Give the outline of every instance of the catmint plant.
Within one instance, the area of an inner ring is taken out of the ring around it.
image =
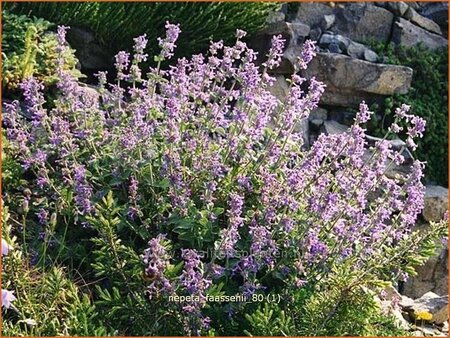
[[[58,97],[51,104],[45,100],[40,81],[28,77],[21,86],[30,117],[25,117],[18,102],[4,104],[4,121],[13,156],[17,159],[35,187],[31,199],[34,210],[26,215],[38,224],[45,225],[50,217],[71,220],[71,227],[86,227],[96,216],[111,229],[111,222],[104,218],[97,205],[109,191],[117,201],[117,236],[130,233],[148,243],[144,248],[138,241],[128,242],[131,251],[142,253],[143,274],[151,281],[132,291],[146,295],[148,304],[158,304],[167,315],[176,313],[186,334],[207,334],[219,321],[209,306],[208,296],[220,292],[227,295],[242,294],[250,300],[254,294],[282,294],[286,305],[297,291],[319,289],[332,282],[336,267],[351,266],[359,273],[346,284],[348,289],[374,285],[381,281],[394,281],[413,273],[412,265],[424,261],[428,253],[422,246],[446,234],[445,221],[431,226],[430,230],[418,233],[413,229],[424,206],[423,163],[413,159],[410,173],[403,177],[392,175],[390,168],[407,162],[401,150],[394,150],[387,135],[369,148],[364,127],[374,113],[362,102],[353,124],[344,134],[320,135],[310,149],[306,149],[296,126],[317,107],[326,86],[315,78],[307,79],[301,75],[315,55],[315,42],[306,41],[295,65],[296,72],[289,81],[288,93],[285,98],[276,97],[269,91],[275,80],[271,73],[281,63],[284,45],[282,36],[275,36],[265,62],[256,65],[256,54],[242,39],[246,33],[238,29],[234,46],[226,46],[220,41],[211,43],[208,53],[180,59],[163,70],[160,63],[172,57],[180,31],[179,26],[166,23],[167,37],[157,40],[162,52],[155,59],[157,68],[141,69],[141,63],[146,60],[146,35],[135,39],[134,56],[122,50],[115,58],[117,82],[107,84],[105,72],[100,74],[97,94],[88,95],[64,69],[59,69]],[[396,118],[388,134],[400,133],[400,122],[408,124],[406,147],[415,150],[415,140],[423,135],[426,121],[409,113],[409,107],[405,104],[396,110]],[[218,304],[233,318],[245,311],[246,303]],[[123,274],[124,292],[130,289],[136,276]],[[60,54],[66,48],[64,27],[59,27]],[[175,295],[192,297],[193,301],[170,302]]]

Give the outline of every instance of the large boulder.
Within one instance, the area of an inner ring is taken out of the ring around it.
[[[332,30],[353,40],[359,41],[367,39],[375,39],[380,41],[387,42],[389,39],[394,18],[394,15],[389,11],[380,7],[365,3],[352,3],[336,10],[336,20]]]
[[[439,25],[432,20],[425,17],[417,13],[413,8],[409,7],[407,11],[405,12],[404,17],[409,20],[413,23],[431,32],[438,34],[442,34],[441,27],[440,29]]]
[[[449,46],[448,45],[448,40],[441,36],[437,34],[432,33],[422,28],[417,26],[405,19],[400,18],[394,24],[392,39],[394,43],[408,47],[414,46],[420,43],[422,43],[428,48],[432,50]]]
[[[69,43],[76,51],[75,53],[81,65],[82,70],[90,71],[106,70],[111,68],[113,63],[113,54],[103,47],[97,39],[94,32],[86,28],[72,27],[67,34],[67,39]]]
[[[311,62],[307,70],[304,71],[304,75],[308,78],[315,77],[327,85],[327,89],[321,99],[321,103],[325,105],[330,105],[348,107],[348,106],[357,107],[362,100],[370,99],[371,96],[383,95],[402,94],[406,93],[410,87],[412,76],[412,69],[408,67],[382,64],[377,64],[351,58],[343,55],[327,53],[317,53],[317,55]]]
[[[323,3],[306,2],[304,3],[299,3],[298,11],[296,17],[294,21],[298,21],[311,27],[317,26],[321,25],[325,15],[331,15],[335,9]]]

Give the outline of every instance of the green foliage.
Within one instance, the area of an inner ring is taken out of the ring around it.
[[[17,298],[12,307],[3,313],[2,336],[20,336],[24,334],[31,336],[55,336],[62,335],[67,336],[78,335],[85,336],[90,335],[94,336],[107,335],[108,331],[99,322],[99,313],[87,294],[82,294],[78,287],[61,268],[53,267],[42,273],[36,269],[29,267],[20,252],[16,251],[3,259],[3,286],[14,291]]]
[[[182,29],[181,37],[177,43],[178,47],[176,56],[187,56],[191,54],[200,52],[208,46],[210,39],[218,40],[222,39],[226,42],[234,41],[234,33],[237,28],[245,30],[251,34],[262,28],[269,12],[279,6],[277,3],[256,2],[242,3],[214,2],[160,2],[112,3],[106,2],[70,3],[52,3],[48,2],[34,3],[24,3],[4,4],[20,14],[30,13],[59,24],[87,27],[91,28],[105,44],[115,51],[131,47],[132,38],[146,33],[149,39],[149,55],[157,55],[158,50],[157,37],[164,36],[164,25],[167,20],[173,23],[179,23]]]
[[[9,143],[5,136],[5,132],[3,129],[2,134],[2,147],[1,151],[2,167],[2,188],[8,190],[13,189],[22,184],[26,184],[26,181],[22,181],[22,173],[23,171],[20,165],[13,157],[9,156]]]
[[[383,136],[386,132],[386,128],[392,121],[393,107],[406,102],[410,105],[412,113],[424,118],[427,122],[426,131],[423,138],[418,141],[418,148],[416,152],[419,159],[427,162],[425,174],[427,180],[447,186],[448,182],[448,95],[448,53],[446,49],[431,51],[422,46],[410,48],[400,47],[390,44],[386,46],[382,43],[369,42],[373,48],[380,56],[385,57],[387,63],[412,67],[414,72],[410,91],[404,95],[396,95],[386,100],[380,110],[384,110],[384,115],[380,117],[381,123],[370,125],[369,133],[374,133],[378,136]],[[378,106],[373,108],[378,110]]]
[[[291,317],[275,303],[264,303],[264,305],[259,306],[257,310],[250,314],[244,314],[251,328],[250,330],[246,330],[243,332],[250,336],[291,336],[296,334],[295,327]]]
[[[22,15],[16,15],[7,10],[2,10],[2,86],[3,90],[14,91],[22,80],[30,76],[33,76],[42,81],[47,86],[55,84],[57,80],[56,68],[57,64],[57,55],[56,51],[57,41],[55,33],[49,31],[54,25],[46,20],[34,18],[32,19]],[[77,63],[73,50],[67,49],[64,55],[65,69],[71,71],[74,76],[81,77],[81,74],[75,67]]]

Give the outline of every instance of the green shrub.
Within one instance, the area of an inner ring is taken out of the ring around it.
[[[53,27],[53,24],[42,19],[33,18],[29,18],[23,15],[16,15],[6,10],[2,10],[2,89],[9,91],[14,91],[23,79],[32,76],[42,81],[44,85],[49,86],[55,84],[58,78],[56,73],[57,59],[57,54],[55,50],[57,45],[56,34],[48,30]],[[64,54],[65,66],[65,70],[71,70],[72,74],[81,78],[81,73],[75,67],[77,63],[73,50],[67,49]]]
[[[410,48],[396,47],[392,44],[386,46],[381,43],[370,43],[375,51],[381,56],[386,57],[386,63],[408,66],[414,69],[411,90],[406,95],[396,95],[386,100],[383,105],[385,113],[381,118],[382,123],[370,125],[371,131],[380,136],[385,134],[387,126],[392,122],[393,114],[392,107],[396,106],[401,102],[408,102],[412,109],[413,113],[424,118],[427,122],[426,131],[423,138],[418,141],[418,149],[416,153],[419,159],[428,162],[425,173],[426,180],[447,186],[448,182],[448,95],[448,50],[431,51],[422,46]]]
[[[15,12],[24,14],[28,13],[51,21],[59,24],[88,27],[93,30],[104,43],[115,51],[131,47],[132,38],[146,33],[149,40],[149,55],[156,55],[158,51],[156,39],[164,34],[164,25],[166,21],[179,23],[183,30],[178,46],[176,56],[186,56],[199,52],[208,46],[210,39],[218,40],[222,39],[226,42],[233,41],[236,28],[244,29],[250,34],[262,28],[269,12],[279,5],[275,3],[254,2],[244,3],[210,2],[191,3],[187,2],[153,2],[119,3],[99,2],[77,3],[52,3],[48,2],[36,3],[16,3],[11,6]]]

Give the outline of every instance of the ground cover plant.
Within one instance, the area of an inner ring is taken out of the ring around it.
[[[315,54],[314,42],[305,41],[285,101],[275,98],[268,89],[275,79],[269,73],[280,64],[284,42],[281,36],[273,37],[272,46],[261,68],[254,64],[256,55],[242,40],[246,33],[238,29],[235,44],[227,47],[222,41],[211,42],[208,53],[180,59],[166,69],[160,64],[172,58],[181,27],[166,22],[166,36],[157,40],[160,50],[155,68],[141,69],[147,58],[147,36],[135,37],[133,53],[119,52],[115,59],[117,82],[107,83],[105,73],[99,73],[98,95],[79,86],[75,78],[63,68],[66,28],[58,27],[58,96],[45,101],[40,80],[30,76],[20,84],[28,116],[24,116],[19,101],[3,104],[4,139],[3,144],[2,236],[9,249],[3,260],[2,278],[8,302],[3,302],[3,335],[12,335],[403,335],[392,317],[382,313],[373,296],[390,284],[414,274],[413,267],[426,261],[447,234],[446,219],[421,231],[412,230],[424,203],[423,163],[416,159],[406,179],[387,177],[386,172],[391,164],[405,162],[401,151],[394,151],[387,140],[391,133],[405,132],[407,146],[414,150],[425,129],[425,120],[410,113],[407,104],[395,109],[395,118],[383,140],[374,145],[370,159],[363,159],[366,144],[364,126],[373,114],[363,102],[349,131],[339,135],[321,135],[309,151],[305,151],[294,125],[316,107],[325,86],[314,78],[308,81],[296,73],[306,67]]]
[[[16,15],[6,10],[2,10],[2,84],[3,96],[12,96],[18,92],[19,84],[27,77],[32,76],[39,80],[47,87],[54,85],[58,79],[56,72],[56,61],[58,56],[56,51],[57,43],[56,34],[50,30],[55,25],[43,19],[32,18],[22,15]],[[72,73],[74,77],[80,78],[82,75],[76,68],[77,60],[74,54],[74,50],[70,48],[66,48],[64,52],[64,68]]]

